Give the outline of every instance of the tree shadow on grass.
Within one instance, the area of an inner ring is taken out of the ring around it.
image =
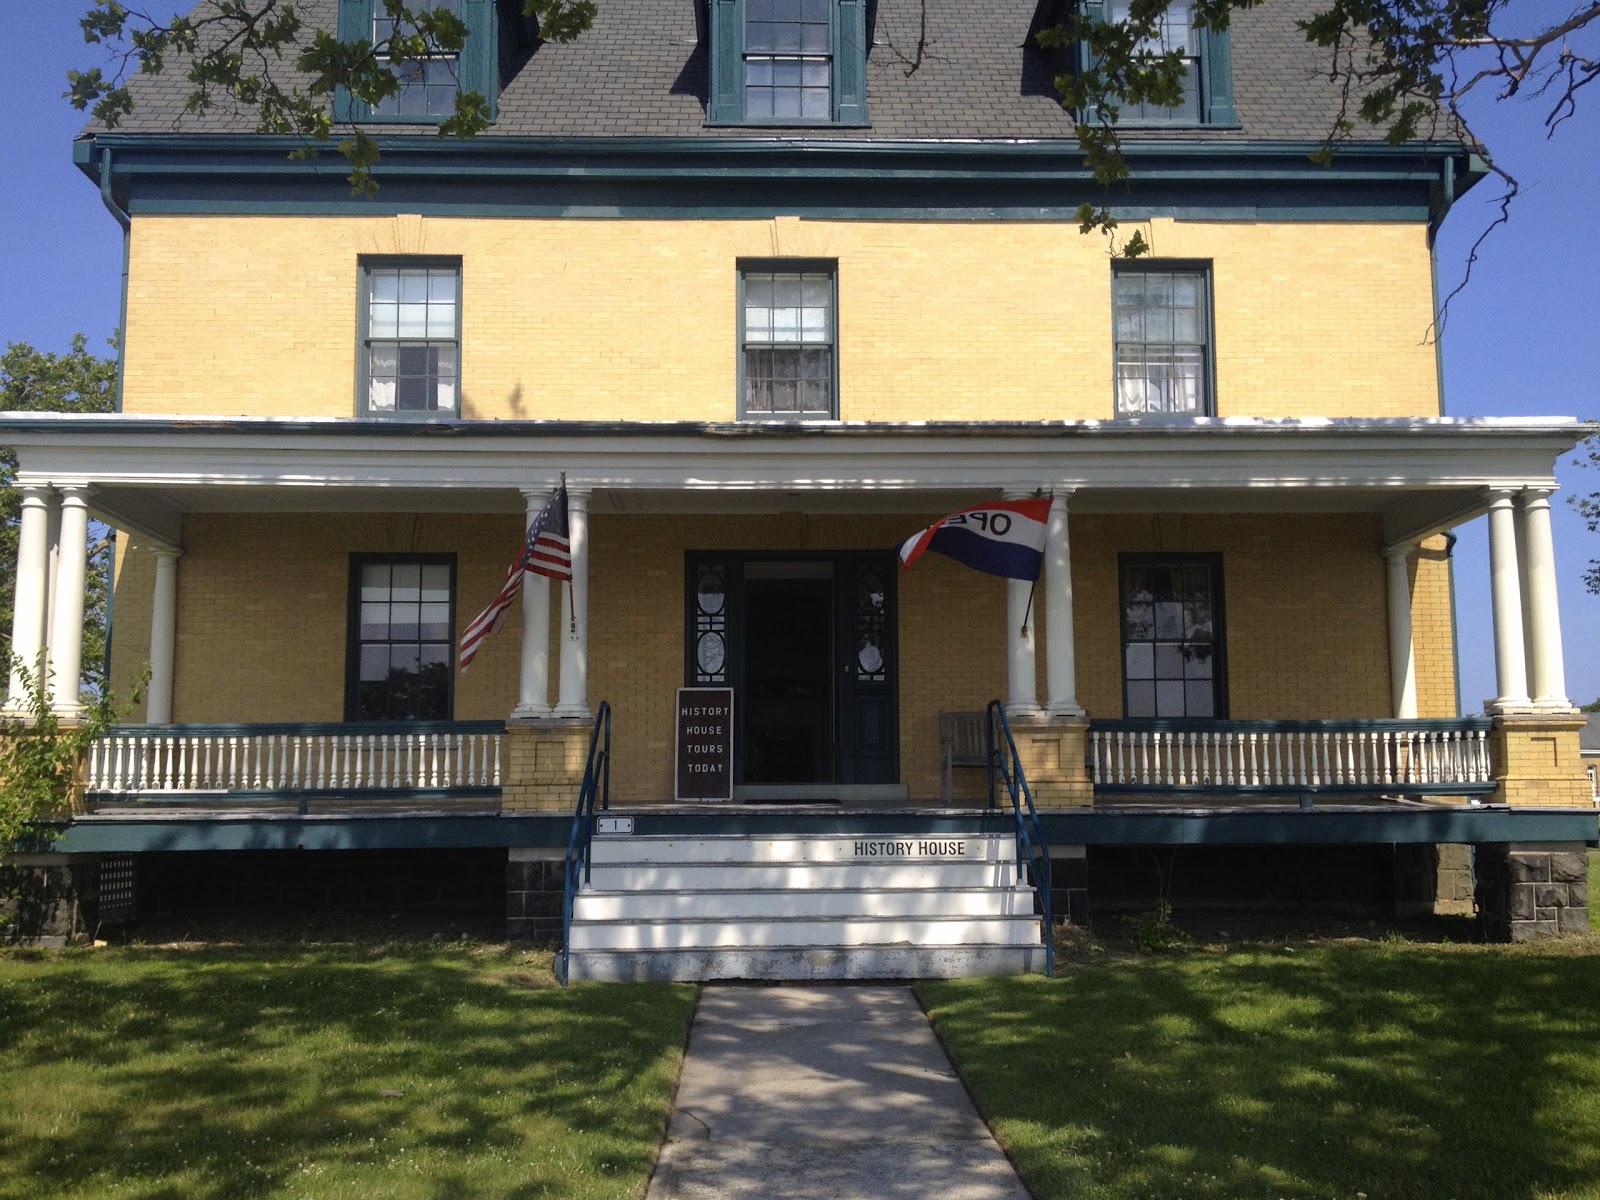
[[[0,961],[0,1196],[179,1196],[204,1200],[264,1195],[448,1197],[452,1196],[623,1195],[636,1193],[653,1163],[693,1001],[691,989],[650,984],[560,991],[539,985],[514,953],[419,950],[383,953],[340,951],[117,952],[112,956]]]
[[[1233,1196],[1514,1198],[1600,1194],[1600,1025],[1593,999],[1600,987],[1600,957],[1580,953],[1312,944],[1117,962],[1075,970],[1065,978],[922,985],[922,993],[958,1065],[1039,1197]]]

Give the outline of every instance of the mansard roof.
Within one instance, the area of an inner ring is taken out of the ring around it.
[[[870,6],[867,76],[868,128],[795,128],[707,126],[708,52],[696,0],[599,0],[595,25],[570,45],[540,44],[503,85],[497,121],[484,137],[634,137],[729,139],[782,136],[903,141],[938,139],[1014,140],[1071,139],[1074,122],[1055,97],[1052,60],[1029,43],[1038,7],[1036,0],[878,0]],[[1306,43],[1295,22],[1316,10],[1318,0],[1277,0],[1234,15],[1231,35],[1233,82],[1240,127],[1171,127],[1126,133],[1130,139],[1316,142],[1326,135],[1339,105],[1322,53]],[[135,111],[117,128],[132,133],[240,134],[254,131],[252,115],[225,103],[205,115],[185,112],[190,87],[176,63],[163,74],[134,79]],[[309,26],[336,27],[338,0],[301,0],[297,7]],[[433,134],[430,126],[385,124],[381,132]],[[293,80],[293,68],[286,63],[282,78]]]

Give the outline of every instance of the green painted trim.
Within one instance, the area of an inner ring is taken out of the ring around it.
[[[1590,810],[1486,807],[1198,811],[1188,810],[1045,810],[1039,818],[1053,845],[1308,845],[1548,842],[1598,844],[1597,816]],[[93,817],[67,823],[49,849],[63,853],[182,851],[565,847],[572,817],[564,813],[413,814],[352,816],[169,816]],[[1010,813],[822,813],[789,811],[724,813],[612,809],[634,815],[638,834],[701,836],[759,836],[782,833],[889,835],[1012,833],[1014,826]]]
[[[1402,843],[1410,844],[1445,843],[1474,844],[1541,841],[1596,844],[1600,837],[1595,815],[1591,811],[1491,808],[1486,806],[1419,809],[1299,809],[1264,812],[1259,810],[1202,813],[1171,811],[1120,812],[1113,810],[1052,811],[1040,814],[1048,836],[1058,844],[1123,845],[1324,845]]]

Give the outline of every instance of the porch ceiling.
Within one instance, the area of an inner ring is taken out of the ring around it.
[[[1383,514],[1387,541],[1404,541],[1449,527],[1484,510],[1487,490],[1555,486],[1554,462],[1595,427],[1570,418],[1267,420],[1245,418],[1052,423],[782,424],[471,422],[412,424],[343,419],[281,421],[108,415],[0,413],[0,442],[17,448],[20,483],[87,486],[94,511],[113,523],[178,545],[186,512],[523,512],[522,488],[548,488],[565,470],[572,485],[592,488],[595,513],[779,512],[854,513],[938,512],[1005,490],[1069,489],[1071,511],[1090,513],[1182,511],[1269,513],[1361,512]]]

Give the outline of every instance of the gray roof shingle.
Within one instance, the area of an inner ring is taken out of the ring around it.
[[[892,140],[955,139],[1071,139],[1073,122],[1056,100],[1049,58],[1026,43],[1035,0],[878,0],[868,67],[869,129],[706,127],[707,54],[696,35],[695,0],[600,0],[594,26],[571,45],[540,45],[502,90],[498,121],[484,136],[730,138],[783,136]],[[1320,51],[1306,43],[1294,23],[1316,10],[1318,0],[1273,0],[1234,15],[1232,45],[1235,100],[1243,129],[1172,128],[1127,132],[1128,137],[1315,141],[1326,135],[1339,105]],[[201,115],[185,111],[189,87],[179,64],[171,60],[164,75],[137,77],[132,84],[136,107],[119,128],[130,132],[241,133],[254,130],[251,115],[226,102]],[[334,26],[338,0],[302,0],[298,7],[309,25]],[[916,53],[923,2],[928,18],[921,60]],[[427,126],[384,124],[382,132],[427,131]],[[283,61],[281,80],[300,83],[290,58]]]

